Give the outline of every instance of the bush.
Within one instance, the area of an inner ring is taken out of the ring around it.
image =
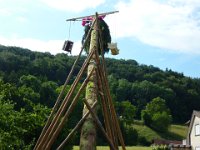
[[[166,145],[152,145],[152,150],[169,150],[168,146]]]
[[[122,132],[125,144],[126,145],[130,146],[137,145],[138,143],[138,134],[136,130],[130,126],[125,126],[123,122],[122,121],[118,122],[120,123],[120,127]]]
[[[141,145],[146,146],[150,146],[151,143],[148,141],[147,140],[144,136],[139,136],[138,139],[138,144]]]
[[[126,145],[130,146],[137,145],[138,139],[138,134],[136,130],[130,127],[124,128],[125,129],[123,132],[122,130],[125,142]]]
[[[154,98],[148,105],[147,103],[146,109],[142,111],[141,115],[142,119],[144,122],[144,124],[154,129],[155,130],[162,132],[166,132],[167,131],[172,119],[170,112],[166,105],[165,100],[159,97],[156,98]]]
[[[149,126],[149,128],[152,122],[151,116],[150,116],[146,110],[143,110],[141,113],[141,117],[145,125]]]
[[[152,120],[152,125],[151,125],[153,129],[154,129],[161,132],[166,132],[168,129],[168,127],[171,121],[171,117],[165,112],[161,112],[163,113],[157,113],[153,115]]]

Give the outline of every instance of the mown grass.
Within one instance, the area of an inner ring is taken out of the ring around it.
[[[133,146],[131,147],[126,147],[126,150],[151,150],[151,147],[147,147],[137,146]],[[97,146],[97,150],[109,150],[109,147],[107,146]],[[79,146],[75,146],[74,145],[73,150],[79,150]],[[120,150],[122,150],[121,147]]]
[[[185,139],[187,135],[188,127],[181,125],[171,125],[169,128],[168,132],[164,133],[160,133],[155,131],[148,127],[142,124],[141,121],[138,121],[133,124],[133,129],[134,127],[137,131],[139,136],[142,136],[146,138],[148,142],[152,142],[153,139],[160,139],[177,140],[181,140]]]
[[[188,130],[188,127],[187,126],[179,125],[171,125],[171,128],[170,126],[169,131],[175,134],[180,136],[180,137],[184,139],[185,138],[186,138]]]
[[[145,137],[148,142],[151,143],[152,143],[153,139],[160,139],[161,137],[158,133],[145,125],[142,125],[144,124],[140,121],[135,121],[133,125],[133,128],[137,130],[139,136],[141,137]]]
[[[157,132],[146,126],[140,121],[135,121],[133,125],[132,124],[133,128],[137,130],[139,136],[144,137],[145,137],[147,141],[151,143],[153,140],[154,139],[161,139],[176,140],[180,140],[185,139],[187,135],[188,127],[181,125],[172,125],[169,127],[169,131],[165,133],[161,133]],[[151,147],[137,146],[129,146],[125,148],[128,150],[149,150],[153,149]],[[97,146],[97,150],[109,150],[109,147],[107,146]],[[74,145],[73,150],[79,150],[79,146],[75,146]],[[121,147],[120,150],[122,150]]]

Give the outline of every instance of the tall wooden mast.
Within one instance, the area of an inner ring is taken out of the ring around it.
[[[64,126],[68,120],[69,116],[74,109],[79,99],[81,92],[83,92],[86,86],[86,92],[84,101],[83,116],[76,125],[67,136],[65,140],[61,143],[57,150],[62,150],[76,131],[82,127],[81,131],[80,142],[80,150],[96,150],[96,126],[101,131],[107,141],[109,145],[111,150],[119,150],[119,141],[121,145],[123,150],[126,150],[124,142],[117,117],[112,100],[111,94],[110,94],[106,71],[104,55],[104,49],[102,43],[103,39],[102,36],[102,32],[99,23],[98,14],[94,15],[69,19],[66,21],[75,21],[80,20],[86,17],[92,17],[93,21],[91,25],[80,52],[76,59],[68,76],[61,92],[58,97],[56,102],[48,119],[34,148],[34,150],[50,150],[58,137]],[[64,92],[72,74],[84,48],[85,48],[88,41],[90,42],[89,52],[80,70],[70,88],[68,92],[65,96],[63,100]],[[99,96],[98,104],[99,102],[102,107],[102,111],[104,119],[104,124],[101,123],[96,113],[97,100]],[[73,94],[79,82],[83,75],[87,69],[87,76],[78,91],[74,97]],[[118,12],[116,11],[111,12],[99,14],[99,16],[104,15],[112,14]],[[98,57],[100,52],[101,52],[102,57]]]
[[[80,141],[80,150],[95,150],[96,148],[96,126],[93,118],[90,114],[86,119],[82,127]],[[90,104],[91,107],[97,100],[97,90],[96,92],[97,86],[97,80],[96,71],[93,71],[93,72],[88,83],[87,84],[85,97],[86,101]],[[91,53],[93,51],[98,51],[98,41],[99,43],[98,36],[98,16],[97,12],[95,17],[96,17],[93,29],[92,28],[90,43],[89,53]],[[96,67],[95,54],[93,54],[88,66],[87,74],[88,76],[95,67]],[[86,105],[84,105],[83,112],[83,117],[88,111],[88,109]],[[96,111],[95,109],[94,111]]]

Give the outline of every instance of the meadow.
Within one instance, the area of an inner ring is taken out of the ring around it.
[[[151,150],[151,147],[135,146],[130,146],[132,147],[128,146],[127,145],[126,150]],[[97,150],[110,150],[108,146],[97,146]],[[74,145],[73,150],[79,150],[79,146],[75,146]],[[119,150],[122,150],[121,146]]]

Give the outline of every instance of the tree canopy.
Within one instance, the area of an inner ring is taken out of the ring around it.
[[[156,130],[163,132],[165,132],[167,131],[172,119],[170,112],[166,105],[165,100],[159,97],[155,98],[151,101],[151,102],[147,104],[145,109],[143,111],[142,109],[142,114],[141,114],[145,124],[151,127]]]
[[[0,45],[0,136],[0,149],[17,149],[29,147],[31,149],[39,135],[43,126],[56,99],[75,60],[76,56],[69,56],[66,54],[51,55],[50,53],[45,53],[35,52],[17,47],[6,47]],[[112,97],[115,103],[118,116],[121,116],[128,126],[135,119],[141,119],[141,113],[146,119],[146,123],[153,128],[161,126],[160,122],[170,123],[171,121],[175,123],[184,123],[189,120],[194,109],[199,110],[200,106],[200,78],[185,77],[183,73],[179,73],[169,69],[163,70],[151,65],[140,64],[134,60],[112,59],[107,57],[106,63],[108,78]],[[81,111],[83,106],[81,101],[85,95],[81,95],[80,100],[77,106],[77,111],[75,111],[70,119],[71,124],[66,126],[59,141],[65,138],[64,134],[68,133],[71,128],[76,124],[82,112]],[[80,69],[86,56],[82,56],[76,67],[69,84],[65,92],[70,89],[70,85]],[[126,139],[132,138],[127,133],[134,133],[134,138],[137,138],[137,133],[130,128],[126,128],[123,133],[127,134]],[[75,136],[73,142],[77,144],[79,141],[77,136]],[[86,74],[83,75],[82,82]]]

